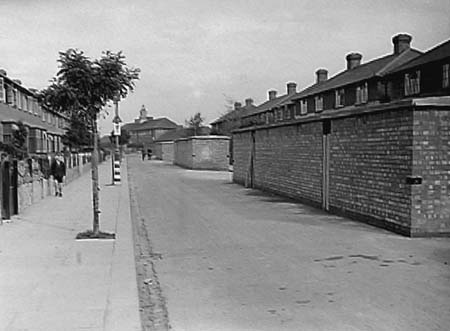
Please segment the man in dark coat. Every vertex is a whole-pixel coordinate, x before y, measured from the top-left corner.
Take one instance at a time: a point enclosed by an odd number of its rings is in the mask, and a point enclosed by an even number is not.
[[[66,170],[66,166],[64,162],[64,160],[61,154],[57,153],[54,160],[53,161],[51,167],[51,175],[52,175],[55,182],[55,195],[61,197],[62,197],[62,188],[64,181],[65,183]]]

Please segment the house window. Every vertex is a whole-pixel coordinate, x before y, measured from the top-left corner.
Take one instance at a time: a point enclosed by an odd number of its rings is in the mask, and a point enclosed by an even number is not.
[[[285,119],[289,120],[290,118],[291,120],[291,106],[290,108],[287,104],[285,107]]]
[[[318,112],[323,110],[323,98],[320,94],[319,96],[315,96],[315,111]]]
[[[412,73],[406,73],[404,77],[404,92],[405,96],[408,96],[420,93],[420,71],[418,70]]]
[[[18,93],[17,89],[13,89],[13,95],[12,104],[13,106],[18,108],[18,101],[19,103]]]
[[[14,90],[12,86],[10,85],[5,85],[6,95],[6,103],[10,104],[12,105],[14,101]]]
[[[343,88],[335,91],[335,106],[336,108],[343,107],[345,105],[344,96],[344,90]]]
[[[4,81],[3,77],[0,77],[0,102],[6,102],[6,93],[5,88]]]
[[[356,87],[356,104],[360,104],[367,103],[368,101],[368,84],[367,82],[362,85]]]
[[[294,117],[297,118],[301,116],[301,106],[300,102],[296,102],[294,106]]]
[[[300,111],[301,115],[303,115],[307,114],[307,101],[308,100],[304,99],[302,101],[301,99],[300,106]]]
[[[442,85],[443,88],[449,88],[450,86],[450,78],[449,80],[450,72],[450,63],[449,65],[448,63],[443,65]]]

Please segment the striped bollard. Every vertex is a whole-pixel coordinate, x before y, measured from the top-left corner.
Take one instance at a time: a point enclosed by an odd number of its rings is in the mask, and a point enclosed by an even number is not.
[[[120,184],[121,182],[120,164],[120,162],[119,160],[115,160],[114,163],[114,183],[116,184]]]

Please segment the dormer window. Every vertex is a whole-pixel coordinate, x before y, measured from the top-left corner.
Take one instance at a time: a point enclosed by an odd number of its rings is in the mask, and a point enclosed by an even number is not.
[[[335,107],[337,108],[342,107],[345,105],[345,101],[344,96],[345,98],[345,92],[343,88],[335,91]]]
[[[279,108],[276,112],[277,112],[277,120],[282,121],[283,119],[283,108]]]
[[[365,83],[359,86],[357,86],[356,91],[356,104],[363,104],[368,102],[368,84],[366,81]]]
[[[450,86],[450,78],[449,80],[450,72],[450,63],[449,65],[448,63],[443,65],[442,82],[442,87],[445,88],[449,88]]]
[[[307,113],[307,99],[303,99],[302,101],[301,99],[300,106],[300,111],[301,115],[306,115]]]
[[[404,92],[405,96],[415,95],[420,93],[420,72],[418,69],[417,71],[410,73],[406,73],[404,77]]]
[[[286,105],[285,108],[285,119],[289,120],[290,118],[291,120],[291,109],[290,105]]]
[[[315,96],[315,111],[318,112],[323,110],[323,98],[320,94],[319,96]]]

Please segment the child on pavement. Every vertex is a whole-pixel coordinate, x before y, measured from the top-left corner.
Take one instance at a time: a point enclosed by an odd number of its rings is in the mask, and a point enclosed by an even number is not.
[[[62,197],[62,187],[65,180],[66,172],[66,166],[64,162],[64,160],[61,154],[62,153],[57,153],[53,162],[52,161],[51,170],[51,175],[52,175],[55,182],[55,195],[61,197]]]

